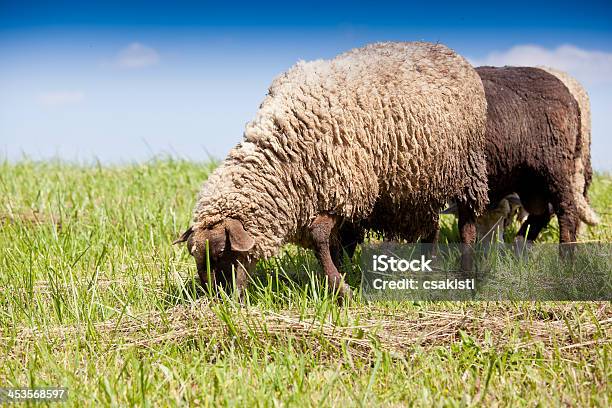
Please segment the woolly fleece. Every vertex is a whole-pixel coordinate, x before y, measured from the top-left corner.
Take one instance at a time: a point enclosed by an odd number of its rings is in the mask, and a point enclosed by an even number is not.
[[[576,158],[574,180],[575,194],[579,215],[582,221],[590,225],[596,225],[600,222],[599,218],[588,202],[588,191],[592,178],[591,155],[591,114],[589,97],[587,92],[578,81],[566,73],[549,67],[537,67],[555,76],[566,86],[577,102],[579,107],[581,120],[581,135],[582,145],[577,147],[581,150]]]
[[[486,142],[488,179],[490,188],[489,197],[495,203],[511,192],[517,192],[527,211],[534,214],[546,212],[547,203],[551,202],[558,216],[561,229],[561,243],[575,240],[576,228],[579,221],[574,184],[575,162],[580,155],[582,145],[580,115],[577,101],[562,82],[555,76],[539,68],[519,67],[480,67],[475,69],[482,79],[488,104]]]
[[[484,155],[484,130],[486,119],[486,100],[480,78],[465,59],[442,44],[415,43],[378,43],[344,53],[331,60],[300,62],[274,80],[254,120],[246,126],[243,142],[234,148],[202,187],[194,213],[194,228],[208,228],[227,218],[239,219],[256,243],[249,255],[256,258],[274,256],[283,244],[291,242],[309,246],[308,228],[317,213],[332,213],[350,222],[361,222],[374,226],[386,235],[412,240],[430,231],[445,203],[454,199],[467,204],[478,215],[487,204],[486,165]]]

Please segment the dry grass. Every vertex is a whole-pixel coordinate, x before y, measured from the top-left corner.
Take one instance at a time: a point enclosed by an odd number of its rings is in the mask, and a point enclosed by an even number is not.
[[[49,214],[36,210],[28,209],[22,211],[0,214],[0,225],[4,223],[18,223],[33,226],[45,225],[46,224],[52,225],[57,228],[61,228],[61,224],[60,217],[55,214]]]
[[[608,302],[598,303],[594,313],[585,321],[568,320],[569,311],[576,313],[577,303],[549,304],[552,315],[536,316],[530,311],[522,311],[510,303],[491,302],[483,309],[465,309],[460,312],[451,312],[427,310],[400,313],[373,306],[365,310],[361,307],[348,308],[346,312],[349,319],[349,324],[335,324],[329,316],[324,322],[317,315],[305,316],[292,311],[275,312],[254,306],[231,306],[229,313],[231,322],[227,321],[228,310],[219,311],[219,305],[206,299],[200,299],[189,305],[180,305],[166,311],[139,314],[94,324],[93,330],[112,347],[114,339],[122,338],[119,348],[144,346],[151,347],[168,341],[179,342],[195,338],[246,339],[250,341],[286,343],[290,340],[311,344],[323,341],[337,351],[347,346],[353,355],[366,359],[372,358],[375,350],[383,350],[395,356],[404,356],[417,348],[426,349],[453,344],[467,334],[478,343],[484,343],[487,336],[493,339],[491,346],[519,350],[538,344],[549,354],[555,350],[568,351],[591,346],[612,343],[612,308]],[[40,329],[20,328],[3,339],[20,338],[18,347],[24,347],[29,342],[39,341],[42,337],[59,347],[79,339],[86,341],[87,333],[93,328],[80,326],[57,326]],[[225,319],[220,318],[220,314],[226,314]],[[584,309],[578,306],[579,313]]]

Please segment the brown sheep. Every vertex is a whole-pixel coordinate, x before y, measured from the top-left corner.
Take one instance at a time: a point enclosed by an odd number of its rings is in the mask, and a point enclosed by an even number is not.
[[[575,161],[582,153],[582,142],[580,112],[577,102],[565,85],[555,76],[539,68],[517,67],[480,67],[476,70],[482,79],[488,104],[486,138],[486,148],[489,195],[490,202],[498,202],[510,193],[517,193],[529,216],[517,235],[532,241],[548,223],[553,212],[558,216],[561,243],[575,242],[579,216],[574,189]]]

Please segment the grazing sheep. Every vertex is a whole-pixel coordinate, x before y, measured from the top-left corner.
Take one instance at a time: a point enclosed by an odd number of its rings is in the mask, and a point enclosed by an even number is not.
[[[563,72],[548,67],[537,67],[555,76],[566,86],[578,104],[580,116],[581,145],[576,147],[573,182],[574,190],[574,199],[577,204],[578,214],[581,221],[589,225],[596,225],[599,221],[598,216],[589,205],[587,198],[588,188],[591,182],[592,174],[590,155],[591,127],[590,105],[588,95],[582,86],[574,78]],[[502,225],[507,226],[518,212],[526,213],[517,194],[503,198],[500,202],[491,202],[486,211],[477,221],[477,228],[479,239],[484,240],[491,240],[491,234],[486,235],[488,231],[493,231]],[[524,237],[524,233],[533,221],[524,224],[523,233],[518,237]],[[547,211],[548,215],[554,213],[549,203]],[[535,239],[538,235],[534,230],[530,237]],[[499,238],[503,241],[503,232],[499,231]],[[519,221],[523,222],[523,217],[519,217]],[[512,198],[511,203],[506,200]]]
[[[498,202],[509,193],[517,193],[529,216],[517,235],[532,241],[548,223],[553,211],[558,216],[561,243],[575,242],[579,216],[575,184],[576,163],[582,155],[582,145],[580,111],[576,100],[565,85],[555,76],[541,69],[522,67],[480,67],[475,69],[482,79],[488,104],[487,117],[486,146],[489,198],[491,202]]]
[[[226,284],[233,267],[236,271],[236,283],[239,290],[245,283],[248,272],[257,259],[275,256],[284,243],[294,243],[314,249],[332,288],[344,295],[350,293],[337,269],[338,247],[364,228],[374,227],[385,236],[415,240],[437,228],[439,211],[448,200],[455,199],[459,205],[460,227],[463,242],[473,243],[475,239],[475,218],[487,204],[486,165],[484,157],[484,134],[486,103],[481,81],[467,61],[442,44],[416,43],[378,43],[344,53],[331,60],[300,62],[274,81],[254,120],[247,125],[243,142],[233,149],[204,185],[194,211],[193,225],[175,242],[187,241],[203,283]],[[208,277],[206,271],[206,241],[208,241],[212,272]]]

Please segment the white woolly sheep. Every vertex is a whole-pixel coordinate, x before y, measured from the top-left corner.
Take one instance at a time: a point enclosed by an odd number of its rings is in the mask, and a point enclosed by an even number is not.
[[[243,142],[232,150],[203,186],[194,211],[193,224],[176,242],[186,241],[196,263],[202,284],[226,284],[234,268],[238,290],[244,286],[248,273],[257,259],[275,256],[283,244],[295,243],[314,250],[333,289],[344,295],[351,293],[339,273],[332,254],[340,244],[341,228],[347,225],[362,228],[374,227],[385,235],[413,241],[437,229],[438,212],[452,198],[459,203],[460,229],[463,242],[473,243],[475,239],[475,218],[487,204],[486,166],[484,156],[484,130],[486,118],[486,102],[482,84],[477,74],[465,59],[441,44],[416,43],[378,43],[344,53],[331,60],[300,62],[274,80],[254,120],[247,125]],[[212,276],[207,276],[206,249],[210,252]]]

